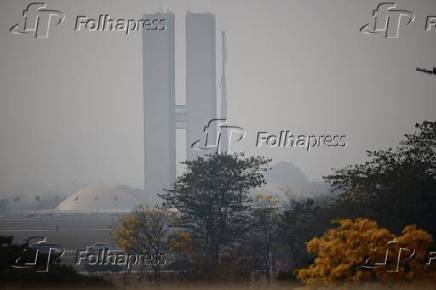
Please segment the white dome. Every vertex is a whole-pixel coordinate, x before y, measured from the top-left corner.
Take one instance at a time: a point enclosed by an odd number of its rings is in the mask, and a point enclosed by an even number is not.
[[[56,210],[63,211],[95,212],[96,211],[112,212],[129,210],[138,204],[136,198],[131,194],[119,188],[105,187],[93,187],[91,188],[86,188],[70,195],[56,207]]]

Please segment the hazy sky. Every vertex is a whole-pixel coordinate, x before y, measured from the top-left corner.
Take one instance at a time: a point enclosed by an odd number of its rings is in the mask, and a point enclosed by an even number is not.
[[[432,0],[396,1],[398,8],[413,11],[417,16],[413,23],[400,31],[400,39],[387,39],[380,35],[366,35],[359,32],[360,27],[371,21],[372,12],[380,1],[342,0],[262,0],[175,0],[163,2],[163,8],[176,14],[176,99],[182,105],[185,98],[185,82],[184,17],[187,11],[215,13],[218,31],[227,30],[229,59],[228,70],[228,101],[229,123],[247,129],[247,139],[234,148],[250,154],[266,155],[275,161],[291,161],[313,180],[319,179],[333,168],[364,160],[366,149],[385,148],[396,144],[405,132],[412,132],[414,122],[436,119],[436,78],[415,71],[416,66],[433,67],[436,63],[436,32],[425,32],[425,20],[428,15],[436,15],[436,2]],[[92,185],[109,185],[124,184],[143,187],[142,33],[133,32],[128,36],[120,32],[74,32],[75,16],[80,15],[96,18],[101,14],[109,14],[115,18],[141,18],[143,13],[152,13],[159,9],[160,1],[83,0],[79,1],[46,1],[49,9],[61,10],[66,16],[65,22],[51,29],[49,38],[37,40],[29,35],[16,35],[9,32],[9,28],[22,20],[22,11],[31,1],[0,0],[0,194],[5,194],[20,185],[39,183],[61,188],[74,182]],[[301,148],[256,148],[254,142],[258,131],[267,131],[278,134],[281,130],[289,130],[299,134],[346,134],[347,146],[340,149],[318,148],[308,152]]]

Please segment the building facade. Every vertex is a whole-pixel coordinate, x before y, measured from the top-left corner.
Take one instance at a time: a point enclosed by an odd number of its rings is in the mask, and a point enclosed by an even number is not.
[[[144,15],[148,18],[166,18],[166,29],[162,31],[144,31],[143,44],[144,127],[144,143],[145,189],[147,195],[151,197],[170,187],[176,181],[176,130],[186,130],[186,154],[188,161],[211,152],[207,150],[197,150],[191,146],[196,141],[204,138],[204,129],[210,121],[217,118],[216,45],[215,16],[211,14],[195,13],[186,13],[186,105],[175,105],[175,29],[174,15],[170,13],[160,14]],[[208,128],[208,142],[213,144],[217,142],[216,128]]]

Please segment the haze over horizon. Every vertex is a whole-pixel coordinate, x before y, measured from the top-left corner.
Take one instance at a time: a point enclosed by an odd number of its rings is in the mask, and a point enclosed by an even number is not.
[[[229,124],[242,127],[247,130],[247,139],[233,146],[233,151],[243,151],[248,155],[263,155],[273,159],[273,164],[283,161],[291,162],[312,180],[319,180],[332,169],[365,160],[365,151],[395,146],[405,133],[413,132],[414,123],[434,119],[436,104],[436,79],[415,71],[416,66],[430,68],[436,65],[436,35],[425,31],[425,18],[436,13],[436,2],[429,0],[416,2],[396,1],[398,7],[415,12],[415,22],[401,30],[399,39],[387,39],[380,35],[366,35],[359,32],[360,27],[370,21],[379,1],[342,1],[226,0],[215,1],[185,0],[163,1],[163,10],[176,14],[176,100],[179,105],[185,103],[185,37],[184,16],[189,11],[215,14],[217,23],[217,84],[220,76],[220,32],[225,29],[228,40],[228,62],[227,75]],[[9,28],[22,20],[22,12],[29,1],[3,0],[0,4],[0,135],[0,196],[20,188],[39,185],[64,190],[75,186],[126,185],[142,188],[144,181],[143,157],[142,54],[142,33],[134,32],[127,36],[117,32],[74,32],[75,16],[82,15],[97,18],[101,14],[109,14],[116,18],[136,19],[159,10],[159,1],[130,1],[128,6],[119,1],[46,1],[48,8],[62,11],[66,16],[65,22],[50,30],[50,38],[40,40],[10,33]],[[336,134],[347,135],[347,145],[342,148],[316,148],[308,152],[302,148],[256,148],[255,141],[257,132],[263,131],[278,135],[282,130],[308,135]],[[183,149],[178,147],[179,161]]]

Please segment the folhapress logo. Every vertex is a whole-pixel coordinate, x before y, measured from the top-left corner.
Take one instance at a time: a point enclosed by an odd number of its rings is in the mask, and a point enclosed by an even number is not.
[[[64,21],[65,15],[61,11],[55,10],[46,9],[47,5],[41,2],[36,2],[28,5],[23,12],[23,20],[19,23],[11,27],[10,30],[12,33],[19,34],[26,34],[33,33],[36,39],[43,39],[48,38],[49,34],[50,27],[58,25]]]
[[[192,144],[191,147],[195,150],[201,151],[215,149],[218,153],[220,150],[225,152],[230,153],[231,145],[240,141],[244,138],[246,134],[245,130],[241,127],[228,125],[226,119],[213,119],[203,128],[203,137]]]
[[[12,268],[19,269],[33,269],[37,272],[48,272],[50,265],[61,260],[64,255],[66,251],[63,247],[57,244],[47,243],[47,237],[33,236],[28,239],[26,243],[23,247],[23,251],[21,255],[13,261]],[[31,242],[36,239],[36,242],[32,243]]]
[[[399,37],[399,33],[400,29],[412,23],[415,19],[415,15],[411,11],[403,10],[396,9],[397,7],[396,3],[380,3],[377,7],[373,12],[373,17],[372,22],[365,25],[360,29],[361,32],[367,34],[378,34],[383,33],[387,39],[388,38],[395,39]]]

